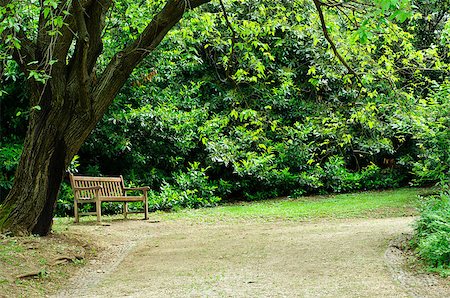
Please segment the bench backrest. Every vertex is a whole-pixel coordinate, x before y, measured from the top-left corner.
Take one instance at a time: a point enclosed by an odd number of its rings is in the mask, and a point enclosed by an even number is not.
[[[122,176],[118,177],[102,177],[80,176],[76,176],[70,173],[70,180],[72,187],[83,187],[102,186],[102,189],[100,189],[99,194],[101,196],[124,196],[124,184]],[[95,195],[95,190],[84,190],[80,192],[80,197],[89,197],[93,198]]]

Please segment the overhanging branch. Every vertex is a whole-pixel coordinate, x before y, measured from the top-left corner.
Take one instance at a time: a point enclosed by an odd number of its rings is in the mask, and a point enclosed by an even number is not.
[[[86,19],[86,24],[87,28],[90,38],[90,50],[87,58],[87,62],[88,72],[91,74],[97,60],[103,49],[102,34],[105,27],[105,20],[107,12],[112,6],[112,0],[98,0],[89,5],[89,15]]]
[[[226,71],[226,75],[229,79],[231,77],[229,73],[230,71],[230,67],[231,69],[233,68],[234,60],[234,52],[236,40],[236,33],[229,19],[228,14],[225,7],[223,0],[220,0],[220,5],[223,12],[224,18],[226,22],[227,26],[230,30],[232,34],[231,44],[231,48],[230,59],[228,60],[231,65],[232,66],[228,65],[228,69]]]
[[[317,0],[313,0],[314,3],[318,12],[322,30],[325,38],[328,42],[333,52],[338,59],[347,70],[350,74],[354,75],[357,80],[361,83],[359,76],[340,54],[330,35],[326,26],[326,24],[322,8],[323,3]]]
[[[155,49],[168,32],[182,17],[184,12],[187,10],[193,9],[203,4],[210,2],[212,0],[168,0],[162,10],[157,14],[133,43],[125,48],[114,56],[100,77],[93,89],[94,109],[98,116],[101,116],[119,91],[133,70],[149,53]]]

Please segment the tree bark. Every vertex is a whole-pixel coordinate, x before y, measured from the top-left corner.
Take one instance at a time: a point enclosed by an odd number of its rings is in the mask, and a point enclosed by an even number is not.
[[[24,46],[13,55],[26,74],[29,62],[36,60],[45,64],[45,53],[53,49],[53,56],[59,60],[52,67],[51,77],[45,86],[39,84],[30,80],[31,98],[31,106],[39,105],[40,109],[31,111],[28,129],[21,158],[15,176],[14,185],[4,202],[0,207],[0,232],[9,232],[22,235],[29,234],[47,235],[50,231],[55,206],[59,190],[65,171],[73,157],[101,118],[133,70],[161,41],[167,33],[181,18],[185,10],[192,9],[211,0],[168,0],[161,12],[157,14],[136,40],[114,56],[99,79],[94,81],[95,63],[101,52],[102,46],[101,38],[106,14],[112,3],[112,0],[77,0],[72,15],[78,19],[67,19],[68,26],[61,29],[62,33],[55,42],[45,35],[45,22],[41,20],[38,38],[34,43],[24,39]],[[68,57],[69,48],[74,38],[78,38],[74,56]]]
[[[51,91],[47,91],[42,95],[46,98],[41,99],[40,110],[35,110],[31,112],[29,125],[20,161],[16,173],[13,187],[0,209],[0,228],[17,234],[32,234],[44,235],[48,234],[51,228],[53,213],[60,185],[66,169],[90,131],[92,125],[84,125],[87,116],[76,106],[76,100],[66,100],[63,105],[56,105]],[[66,96],[74,98],[74,95],[67,94]],[[39,88],[33,94],[39,94]]]

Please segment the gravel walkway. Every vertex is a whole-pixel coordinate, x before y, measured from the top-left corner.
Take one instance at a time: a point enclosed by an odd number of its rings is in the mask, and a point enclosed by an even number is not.
[[[240,222],[196,223],[191,220],[183,220],[160,222],[130,220],[113,222],[110,226],[77,225],[71,228],[71,232],[91,235],[104,249],[96,260],[92,260],[70,280],[66,288],[55,297],[352,297],[417,297],[419,292],[410,290],[416,286],[403,281],[395,267],[396,257],[386,252],[390,241],[403,233],[411,232],[412,218],[387,218],[383,219],[354,219],[308,222],[282,221],[264,222],[260,221]],[[429,291],[421,291],[428,297],[450,296],[449,288],[436,288]],[[427,285],[416,285],[422,288]]]

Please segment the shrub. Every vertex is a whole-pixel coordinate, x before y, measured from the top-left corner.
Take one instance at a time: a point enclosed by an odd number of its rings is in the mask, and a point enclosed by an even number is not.
[[[360,172],[360,180],[362,185],[364,189],[379,189],[392,188],[399,187],[404,179],[404,174],[397,170],[392,168],[381,169],[381,168],[374,164],[370,164]]]
[[[421,258],[432,268],[442,269],[441,272],[445,272],[446,269],[450,269],[450,194],[447,190],[439,196],[433,197],[425,201],[421,209],[421,215],[415,225],[415,232],[412,244]]]
[[[61,185],[59,193],[55,210],[55,216],[60,217],[69,216],[73,216],[74,212],[74,199],[73,192],[71,186],[67,182],[63,182]]]
[[[345,162],[343,158],[339,156],[333,156],[329,158],[328,162],[325,163],[324,168],[326,175],[326,182],[327,188],[331,191],[339,193],[342,192],[346,192],[358,189],[360,188],[359,181],[359,175],[349,172],[346,167]]]
[[[19,162],[20,157],[22,149],[22,145],[16,144],[1,144],[0,153],[0,204],[4,199],[3,194],[5,197],[11,188],[13,183],[14,176],[14,172]]]
[[[179,172],[174,175],[174,183],[172,184],[165,182],[163,184],[160,192],[153,191],[149,193],[149,198],[151,209],[156,210],[176,210],[183,207],[194,208],[215,206],[220,201],[220,197],[216,196],[215,194],[218,187],[212,182],[211,182],[206,174],[206,168],[200,168],[200,164],[198,162],[190,163],[190,167],[187,172]]]
[[[448,266],[450,261],[450,233],[445,231],[438,231],[431,234],[421,240],[418,244],[417,250],[418,250],[420,256],[428,262],[431,266],[436,267],[441,267]]]

